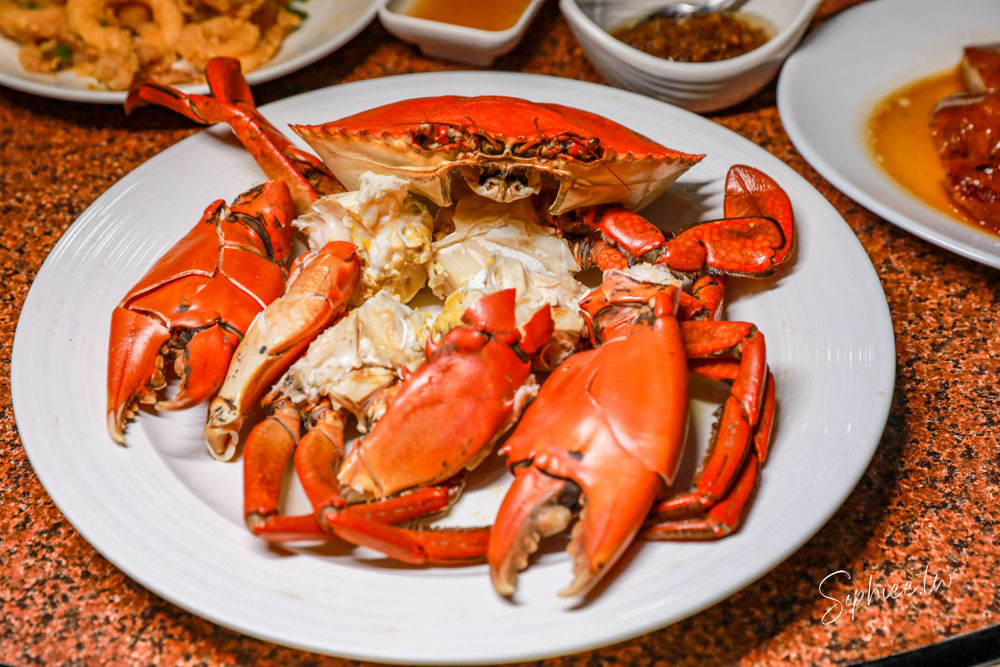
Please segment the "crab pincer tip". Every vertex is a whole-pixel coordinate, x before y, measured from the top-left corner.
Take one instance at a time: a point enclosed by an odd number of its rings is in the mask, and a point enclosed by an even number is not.
[[[107,426],[109,434],[114,442],[120,445],[124,446],[125,444],[122,414],[124,411],[124,406],[116,410],[112,410],[107,413]]]

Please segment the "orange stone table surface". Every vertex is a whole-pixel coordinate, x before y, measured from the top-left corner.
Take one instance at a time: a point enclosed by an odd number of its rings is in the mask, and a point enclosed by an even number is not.
[[[770,151],[805,177],[839,210],[870,256],[886,293],[896,336],[897,376],[889,421],[875,456],[857,487],[829,522],[789,559],[751,585],[697,615],[650,634],[600,650],[544,661],[543,665],[680,665],[844,663],[877,658],[1000,622],[1000,502],[1000,448],[997,441],[1000,410],[1000,273],[927,244],[866,210],[827,183],[795,150],[781,125],[772,84],[748,102],[709,117]],[[61,234],[108,187],[165,148],[200,129],[160,108],[147,108],[127,119],[120,107],[54,101],[0,88],[0,216],[4,225],[0,263],[4,288],[0,317],[3,370],[0,387],[0,661],[15,665],[234,665],[356,665],[251,639],[192,615],[141,587],[95,551],[62,516],[38,481],[21,446],[11,406],[9,364],[16,319],[36,271]],[[299,72],[254,88],[260,104],[341,82],[403,73],[463,68],[423,56],[391,36],[376,22],[336,53]],[[528,39],[495,67],[601,82],[551,0],[532,24]],[[935,593],[862,605],[852,621],[846,614],[832,624],[820,622],[831,602],[820,595],[817,584],[832,571],[847,570],[857,585],[921,582],[924,569],[952,582]],[[813,27],[853,2],[826,0]],[[846,580],[826,591],[842,600],[849,591]]]

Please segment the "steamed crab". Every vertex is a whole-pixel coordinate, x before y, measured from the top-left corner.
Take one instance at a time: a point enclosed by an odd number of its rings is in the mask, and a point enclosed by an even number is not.
[[[787,259],[795,240],[789,200],[773,180],[751,167],[735,166],[728,177],[724,219],[700,224],[669,239],[633,211],[654,199],[702,156],[674,152],[606,119],[575,109],[502,97],[418,99],[392,104],[319,126],[292,126],[324,158],[325,166],[294,146],[256,112],[248,90],[231,62],[215,61],[208,69],[214,97],[185,96],[160,86],[144,86],[130,95],[129,107],[145,101],[163,104],[201,122],[227,121],[268,174],[288,180],[301,213],[318,198],[317,183],[358,189],[366,171],[403,179],[409,192],[442,207],[481,197],[512,208],[532,196],[539,229],[571,248],[579,266],[594,265],[605,271],[605,281],[575,312],[556,296],[518,321],[516,300],[540,280],[491,255],[473,278],[457,281],[440,339],[429,338],[424,362],[412,372],[400,365],[402,380],[374,391],[382,416],[341,467],[343,402],[318,404],[312,430],[322,434],[294,448],[301,421],[279,404],[264,429],[279,434],[281,443],[268,436],[246,452],[247,516],[252,528],[275,539],[327,530],[409,562],[462,559],[488,552],[496,586],[503,594],[512,591],[512,576],[542,536],[567,525],[572,512],[586,506],[569,549],[575,553],[577,576],[568,593],[588,591],[640,530],[662,486],[672,483],[686,420],[686,373],[690,370],[734,384],[712,455],[693,492],[666,499],[655,510],[665,521],[646,531],[668,537],[703,537],[725,533],[740,524],[767,449],[774,390],[764,357],[763,338],[751,324],[717,322],[726,274],[763,276]],[[424,511],[425,490],[451,479],[495,441],[500,428],[516,419],[514,394],[529,380],[531,360],[551,340],[555,307],[586,321],[586,340],[596,347],[559,365],[505,447],[518,480],[492,531],[422,531],[388,526],[379,507],[399,501],[410,517]],[[354,293],[349,281],[325,280],[326,270],[306,293],[321,311],[277,344],[261,345],[263,357],[249,370],[251,390],[232,403],[242,415],[276,378],[316,333],[338,317]],[[315,513],[299,518],[276,515],[281,473],[291,452]],[[671,396],[669,405],[650,423],[630,411],[643,404],[651,390],[623,380],[626,368],[641,368]],[[599,502],[626,460],[643,478],[621,512]],[[363,263],[343,239],[332,252],[340,260],[334,275],[356,277]],[[548,427],[565,435],[539,450],[523,444]],[[372,512],[346,503],[342,482],[371,502]],[[683,291],[671,272],[700,276],[691,293]],[[570,479],[578,494],[564,510],[550,503],[565,496]],[[624,340],[643,336],[648,329],[653,336],[646,352]],[[583,403],[552,382],[590,395]],[[567,292],[565,280],[538,274]],[[588,388],[596,381],[610,389],[593,395]],[[598,523],[615,527],[610,533],[594,533]],[[447,506],[448,498],[432,503],[431,512]],[[627,266],[655,264],[651,272]]]
[[[577,342],[583,325],[574,304],[587,290],[571,276],[579,268],[563,238],[539,226],[534,211],[511,212],[503,225],[492,205],[458,206],[451,221],[453,231],[428,245],[430,220],[424,207],[410,198],[400,178],[365,173],[357,192],[322,198],[294,224],[305,232],[312,247],[354,239],[363,266],[348,314],[320,334],[274,386],[265,399],[270,416],[250,433],[245,450],[248,523],[256,533],[272,539],[315,537],[324,526],[305,517],[286,517],[276,514],[280,481],[273,476],[294,450],[302,480],[320,476],[310,468],[321,450],[342,456],[345,416],[352,414],[362,434],[376,421],[379,428],[355,445],[337,475],[347,497],[380,500],[353,508],[402,521],[428,511],[445,509],[460,488],[452,479],[461,467],[474,467],[491,449],[490,444],[510,428],[537,389],[527,358],[519,359],[513,347],[529,355],[548,345],[553,326],[563,332],[559,340]],[[226,382],[210,406],[206,437],[213,453],[223,459],[232,456],[241,426],[260,384],[253,378],[268,374],[279,359],[274,352],[293,348],[304,337],[298,325],[303,315],[330,301],[307,265],[291,279],[287,294],[267,308],[240,346]],[[414,423],[425,421],[439,425],[449,418],[478,424],[461,455],[448,438],[421,438],[422,455],[401,466],[380,462],[379,456],[395,456],[399,432],[412,433]],[[387,550],[383,542],[371,542],[387,530],[373,522],[362,536],[343,532],[356,529],[357,512],[338,518],[330,514],[332,481],[323,491],[326,527],[347,539]],[[412,531],[408,554],[394,553],[397,558],[441,561],[467,557],[467,546],[455,557],[437,546],[443,534]],[[405,305],[428,278],[444,305],[437,319]],[[440,400],[428,402],[425,389],[417,389],[425,350],[442,349],[437,365],[431,364],[424,375],[446,388],[433,390]],[[504,379],[475,399],[462,373],[491,374]],[[463,357],[464,336],[488,329],[499,342],[487,343],[488,356],[475,347]],[[564,346],[536,356],[539,361],[567,352]],[[409,382],[398,384],[406,368],[417,369]],[[303,415],[311,426],[298,438]],[[507,317],[506,334],[495,329]],[[392,499],[399,491],[411,491],[402,499]],[[462,541],[473,539],[473,533],[463,532]],[[390,399],[394,408],[383,418]],[[435,331],[442,339],[428,340]],[[399,538],[406,531],[390,531]],[[325,471],[334,467],[323,460]]]

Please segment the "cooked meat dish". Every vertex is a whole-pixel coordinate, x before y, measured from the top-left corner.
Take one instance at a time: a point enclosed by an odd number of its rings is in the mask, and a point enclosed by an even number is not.
[[[962,77],[968,91],[943,98],[931,114],[930,123],[932,137],[946,171],[945,185],[955,202],[975,218],[995,227],[1000,224],[1000,44],[970,46],[965,48],[961,67]]]

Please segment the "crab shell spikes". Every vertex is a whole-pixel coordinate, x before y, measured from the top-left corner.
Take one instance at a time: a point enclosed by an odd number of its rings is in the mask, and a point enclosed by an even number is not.
[[[443,96],[412,99],[381,106],[335,121],[317,125],[291,125],[348,189],[357,189],[361,173],[371,170],[404,178],[411,192],[421,194],[442,207],[452,204],[452,182],[456,176],[466,181],[476,193],[504,203],[536,193],[539,189],[558,185],[549,211],[553,216],[581,207],[617,202],[632,210],[641,208],[663,193],[677,177],[704,157],[672,150],[602,116],[579,109],[500,96],[461,97]]]

